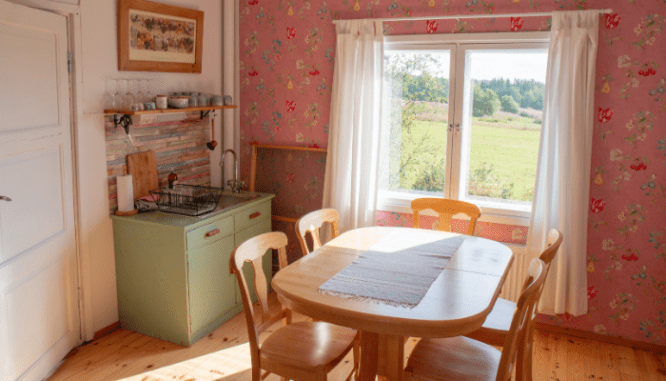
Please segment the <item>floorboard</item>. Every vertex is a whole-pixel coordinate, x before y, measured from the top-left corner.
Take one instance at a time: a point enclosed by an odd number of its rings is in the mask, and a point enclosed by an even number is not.
[[[73,350],[48,380],[53,381],[89,380],[94,381],[164,381],[168,380],[211,381],[251,381],[251,364],[244,315],[241,313],[222,325],[190,347],[184,347],[123,329],[119,329],[91,343],[86,344]],[[550,332],[535,331],[534,340],[534,380],[555,380],[661,381],[666,380],[666,355],[583,339]],[[351,369],[352,359],[351,353],[336,370],[329,374],[329,380],[343,380]],[[418,339],[409,337],[405,345],[405,355],[408,356]],[[278,308],[276,298],[271,295],[271,308]],[[279,381],[279,377],[270,374],[266,381]],[[295,322],[306,318],[294,314]]]

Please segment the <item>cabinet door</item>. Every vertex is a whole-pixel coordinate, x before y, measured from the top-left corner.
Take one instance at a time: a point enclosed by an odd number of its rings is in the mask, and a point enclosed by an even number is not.
[[[263,233],[270,232],[272,228],[270,218],[267,218],[235,234],[235,244],[236,246],[248,239]],[[253,303],[257,300],[254,283],[254,272],[251,267],[251,263],[244,263],[243,270],[245,277],[251,296]],[[272,255],[270,253],[264,255],[262,264],[264,272],[267,277],[267,282],[270,290],[270,284],[272,277]],[[236,303],[242,303],[242,301],[238,284],[235,285],[236,293]]]
[[[188,253],[188,286],[190,317],[190,336],[195,335],[227,311],[235,306],[235,279],[230,272],[229,262],[231,253],[234,248],[234,237],[230,235],[213,243]]]

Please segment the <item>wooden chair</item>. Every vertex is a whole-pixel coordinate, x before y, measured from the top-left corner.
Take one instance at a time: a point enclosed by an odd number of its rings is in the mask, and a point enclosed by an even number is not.
[[[504,345],[511,326],[512,317],[516,309],[516,303],[500,298],[498,298],[491,312],[486,319],[482,327],[478,330],[466,335],[468,337],[493,346],[500,346]],[[547,277],[552,262],[558,250],[563,238],[561,233],[556,229],[551,229],[548,234],[547,241],[548,246],[539,257],[545,264],[545,273]],[[530,354],[526,361],[526,368],[529,372],[526,371],[525,379],[531,380],[532,370],[532,359],[531,355],[532,351],[532,335],[526,346],[526,352]],[[536,302],[538,304],[543,288],[538,291]]]
[[[326,380],[328,372],[338,364],[352,348],[357,331],[323,322],[314,322],[308,321],[291,323],[291,312],[283,307],[280,312],[271,316],[268,306],[266,277],[262,267],[262,256],[271,249],[277,249],[280,269],[287,266],[286,252],[287,238],[283,232],[270,232],[251,238],[235,248],[230,258],[231,269],[236,275],[240,287],[248,331],[252,365],[252,381],[260,381],[272,372],[285,379],[302,380]],[[242,267],[245,262],[251,262],[255,274],[254,281],[261,313],[261,320],[257,321]],[[273,332],[260,343],[258,337],[279,320],[283,320],[283,326]],[[349,379],[356,369],[352,369]],[[266,371],[262,376],[262,369]]]
[[[463,201],[439,198],[418,198],[411,201],[411,207],[413,211],[413,223],[415,228],[419,228],[419,214],[421,210],[431,209],[439,214],[439,225],[438,230],[443,231],[451,231],[451,220],[454,215],[459,213],[463,213],[470,217],[470,221],[467,233],[469,235],[473,235],[477,219],[481,216],[481,211],[476,205]]]
[[[504,381],[511,379],[514,368],[516,372],[516,381],[522,381],[524,372],[524,358],[526,354],[525,347],[532,332],[533,318],[537,298],[546,277],[545,263],[536,257],[530,264],[529,275],[517,304],[517,308],[513,317],[510,330],[501,352],[489,345],[463,336],[448,338],[425,338],[420,340],[410,354],[405,372],[413,380],[434,380],[443,381],[447,380],[456,381],[466,380],[483,381],[489,380]]]
[[[310,251],[306,241],[306,235],[310,233],[313,243],[313,251],[321,247],[321,241],[319,231],[325,221],[331,223],[332,238],[338,237],[339,233],[337,223],[339,219],[339,215],[336,210],[331,208],[332,209],[322,209],[308,213],[300,218],[296,223],[295,228],[301,247],[303,255],[307,255]]]
[[[305,236],[309,233],[312,239],[313,245],[313,251],[321,247],[321,241],[319,233],[320,229],[325,221],[331,224],[331,238],[336,238],[339,234],[337,223],[339,219],[339,213],[334,208],[327,208],[314,211],[302,216],[296,223],[295,228],[300,244],[302,252],[304,256],[310,253]],[[353,349],[354,357],[354,368],[359,369],[360,351],[360,335],[356,336]]]

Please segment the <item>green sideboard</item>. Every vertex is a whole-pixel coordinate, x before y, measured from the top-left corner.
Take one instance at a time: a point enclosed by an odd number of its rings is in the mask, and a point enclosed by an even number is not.
[[[236,207],[204,218],[192,217],[156,211],[129,216],[112,216],[120,325],[124,328],[181,345],[189,346],[224,322],[242,311],[243,307],[236,279],[230,272],[229,259],[235,246],[256,235],[271,231],[271,200],[275,195],[261,194],[259,198],[248,201]],[[272,267],[271,256],[266,255],[263,262],[264,270],[270,280]],[[243,268],[250,288],[254,287],[250,263]]]

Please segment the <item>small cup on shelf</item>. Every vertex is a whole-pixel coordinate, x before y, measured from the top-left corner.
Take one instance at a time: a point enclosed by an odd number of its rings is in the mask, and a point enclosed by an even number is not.
[[[198,102],[199,106],[208,106],[209,104],[209,99],[207,95],[203,93],[199,93],[198,98]]]
[[[211,101],[211,105],[214,106],[223,106],[223,97],[219,95],[213,95]]]

